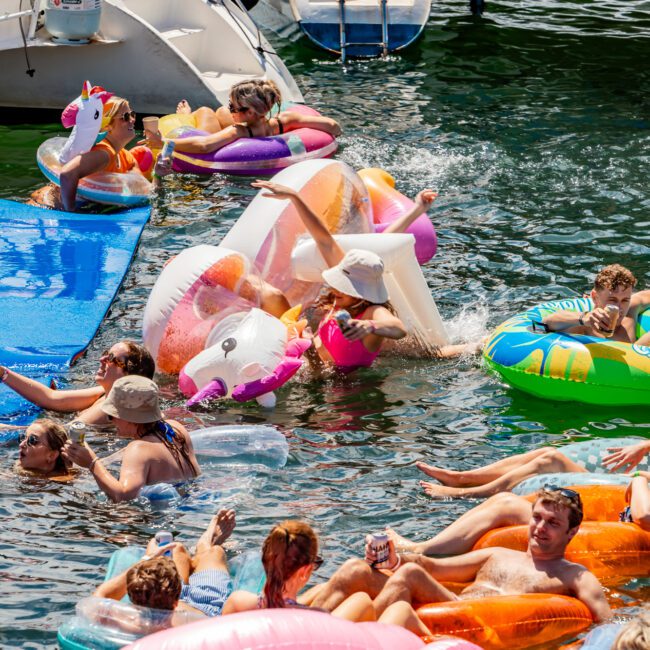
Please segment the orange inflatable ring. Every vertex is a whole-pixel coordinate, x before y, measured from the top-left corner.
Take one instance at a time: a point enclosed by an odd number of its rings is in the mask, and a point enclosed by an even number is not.
[[[524,594],[520,595],[488,597],[474,600],[461,600],[425,605],[417,610],[417,614],[433,634],[452,635],[466,639],[488,650],[522,648],[544,644],[567,635],[574,635],[593,624],[591,612],[580,600],[567,596],[548,594]]]
[[[625,499],[626,486],[618,485],[583,485],[581,486],[571,486],[571,488],[580,494],[583,506],[584,521],[606,521],[613,522],[618,521],[620,512],[627,506]],[[532,503],[535,501],[537,494],[535,493],[524,497]]]
[[[568,545],[565,555],[566,559],[584,566],[599,578],[625,578],[648,575],[650,568],[650,534],[633,523],[609,522],[583,522],[578,533]],[[474,550],[490,547],[502,547],[525,551],[528,544],[528,525],[520,525],[496,529],[485,534],[474,546]]]

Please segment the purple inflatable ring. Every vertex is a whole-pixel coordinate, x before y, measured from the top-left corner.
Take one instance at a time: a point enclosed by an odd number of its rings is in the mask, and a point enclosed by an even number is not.
[[[237,175],[272,175],[293,164],[306,160],[330,157],[337,149],[337,143],[334,137],[325,132],[309,128],[300,128],[276,136],[253,138],[242,138],[213,152],[204,154],[183,152],[176,149],[173,153],[173,169],[178,172],[203,174],[222,173]],[[180,138],[207,134],[190,126],[181,126],[170,133],[169,137]],[[320,115],[314,109],[301,105],[291,105],[288,110],[307,115]]]

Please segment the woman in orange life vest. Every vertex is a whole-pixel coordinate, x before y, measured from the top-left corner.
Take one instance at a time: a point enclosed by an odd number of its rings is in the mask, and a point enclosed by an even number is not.
[[[60,199],[63,209],[70,212],[75,212],[75,200],[78,183],[84,177],[97,172],[106,172],[125,173],[134,171],[140,173],[136,160],[125,147],[136,136],[135,129],[136,113],[130,109],[128,101],[120,97],[112,96],[104,106],[104,113],[108,121],[105,138],[93,146],[90,151],[77,156],[63,166],[60,176]],[[158,158],[153,179],[154,187],[158,185],[160,177],[168,174],[171,170],[170,160],[162,160]]]

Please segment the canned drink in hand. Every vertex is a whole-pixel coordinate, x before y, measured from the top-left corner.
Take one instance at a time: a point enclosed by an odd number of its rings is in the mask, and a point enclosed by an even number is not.
[[[159,156],[163,159],[171,159],[175,148],[175,143],[170,140],[166,140]]]
[[[154,538],[158,546],[164,546],[173,542],[174,538],[172,533],[168,531],[160,531],[156,533]],[[164,556],[171,557],[171,550],[167,550],[169,551],[165,551]]]
[[[336,321],[340,329],[342,330],[347,327],[348,322],[351,318],[350,313],[346,310],[339,310],[334,314],[334,318]]]
[[[73,421],[68,427],[68,436],[72,442],[80,444],[84,444],[87,427],[85,423],[81,421]]]
[[[370,547],[374,552],[376,559],[373,565],[376,568],[388,568],[385,566],[387,564],[390,554],[389,539],[387,534],[383,532],[371,534]]]
[[[608,330],[603,330],[603,333],[606,338],[610,338],[613,334],[617,327],[618,323],[619,313],[619,309],[617,305],[608,304],[604,307],[610,318],[610,324]]]

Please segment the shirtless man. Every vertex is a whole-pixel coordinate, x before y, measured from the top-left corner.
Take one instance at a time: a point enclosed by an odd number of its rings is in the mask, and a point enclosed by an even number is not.
[[[643,345],[650,345],[650,332],[637,339],[636,332],[636,318],[641,311],[650,305],[650,289],[633,293],[637,280],[630,270],[620,265],[615,264],[603,268],[596,277],[590,295],[594,304],[594,310],[581,313],[570,311],[558,311],[544,318],[543,322],[550,331],[561,331],[603,338],[610,336],[612,340]],[[606,306],[615,306],[617,310],[608,311]]]
[[[115,381],[121,377],[128,375],[140,375],[152,379],[155,371],[155,363],[149,352],[141,345],[129,340],[125,340],[117,343],[102,353],[99,360],[99,367],[95,376],[96,387],[81,389],[59,390],[49,387],[0,365],[0,381],[17,393],[39,407],[56,412],[78,412],[77,419],[91,425],[109,425],[109,420],[100,407]]]
[[[368,564],[374,560],[371,548],[366,546],[366,560],[349,560],[327,582],[306,592],[304,601],[312,606],[331,610],[352,593],[363,591],[371,595],[378,615],[393,602],[402,601],[413,607],[435,602],[527,593],[553,593],[573,596],[583,601],[591,611],[596,621],[603,621],[612,615],[600,584],[593,574],[580,565],[568,561],[564,558],[565,548],[578,531],[582,518],[582,505],[579,495],[573,491],[545,489],[539,492],[529,522],[528,549],[524,552],[501,548],[483,549],[448,558],[435,559],[413,554],[396,555],[392,542],[389,566],[393,566],[392,575],[371,568]],[[440,582],[472,582],[458,597]]]
[[[99,586],[94,593],[95,597],[120,600],[127,594],[133,604],[142,607],[173,612],[190,612],[199,616],[218,616],[232,589],[225,553],[221,546],[230,536],[235,527],[235,511],[222,509],[211,521],[209,526],[197,542],[195,556],[191,556],[184,546],[175,542],[159,547],[155,539],[150,540],[145,555],[137,564]],[[160,629],[188,622],[186,617],[170,617],[161,622]],[[132,617],[128,617],[119,627],[133,628]],[[172,550],[172,559],[162,556]],[[97,611],[98,617],[102,617],[101,606]]]

